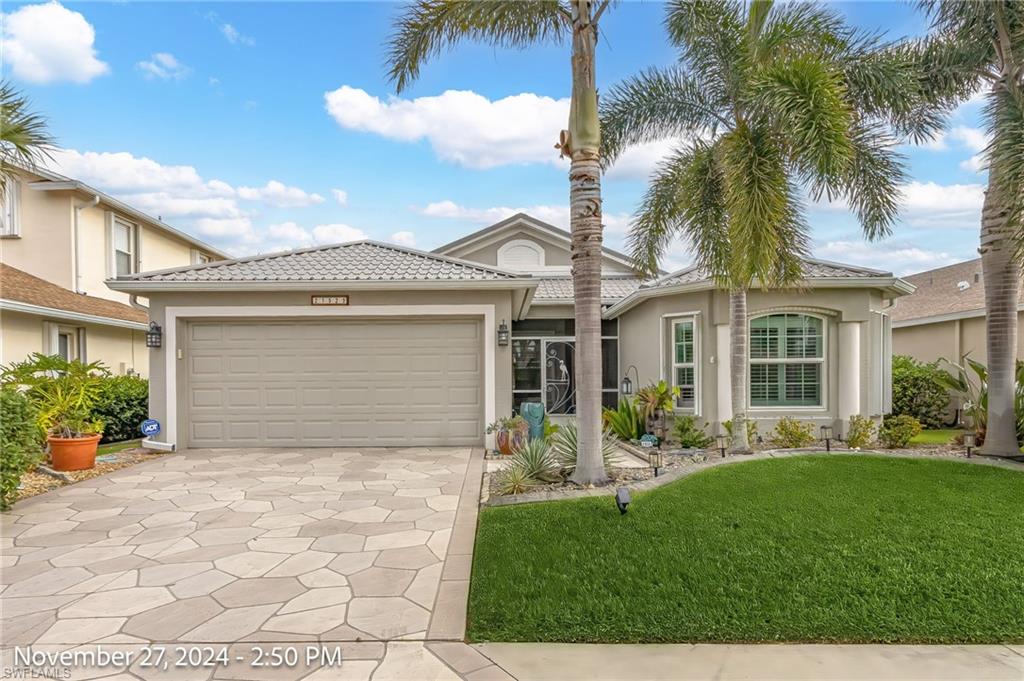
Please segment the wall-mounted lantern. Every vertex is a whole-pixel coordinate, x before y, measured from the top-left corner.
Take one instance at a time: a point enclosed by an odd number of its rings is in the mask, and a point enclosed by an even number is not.
[[[633,394],[633,383],[629,377],[629,371],[632,370],[637,378],[637,383],[639,383],[638,371],[635,365],[631,365],[626,369],[626,374],[623,378],[620,386],[620,390],[622,395],[628,396]]]
[[[508,346],[510,341],[510,333],[509,328],[505,320],[502,320],[497,330],[497,342],[500,347]]]
[[[155,322],[150,322],[149,329],[146,333],[145,339],[146,341],[146,347],[151,348],[160,348],[162,345],[162,328]]]

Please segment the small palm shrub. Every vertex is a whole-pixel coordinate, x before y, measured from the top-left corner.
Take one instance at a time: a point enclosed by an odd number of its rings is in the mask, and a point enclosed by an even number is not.
[[[67,360],[58,356],[33,353],[29,358],[3,368],[0,379],[5,387],[23,390],[36,410],[38,424],[49,436],[63,438],[77,438],[103,432],[103,422],[91,412],[100,394],[103,381],[109,376],[109,372],[100,361],[86,364],[76,360]]]
[[[42,457],[42,433],[37,424],[37,416],[35,408],[25,394],[11,389],[1,389],[0,394],[0,510],[8,510],[15,500],[22,475],[33,467]]]
[[[554,457],[550,443],[543,439],[535,439],[529,441],[515,450],[510,463],[510,467],[519,468],[527,477],[540,482],[554,482],[561,479],[559,462]]]
[[[510,466],[498,472],[496,493],[503,496],[521,494],[529,491],[538,485],[537,481],[529,476],[522,468],[515,466]]]
[[[619,400],[617,409],[605,408],[603,412],[603,420],[605,429],[610,431],[620,438],[627,441],[638,439],[644,432],[645,428],[644,419],[634,404],[627,398],[623,397]]]
[[[847,436],[847,446],[853,449],[860,449],[870,445],[874,439],[876,429],[871,419],[860,415],[855,415],[851,417],[849,429]]]
[[[879,440],[885,448],[898,449],[907,447],[912,439],[918,435],[922,429],[921,424],[913,417],[906,415],[886,416],[879,432]]]
[[[688,448],[705,449],[712,443],[713,439],[706,434],[704,430],[696,425],[696,419],[692,416],[687,415],[685,416],[676,416],[673,428],[673,432],[681,448]]]
[[[749,418],[745,421],[746,425],[747,433],[749,443],[753,443],[757,441],[759,431],[757,422]],[[732,433],[732,420],[730,419],[722,422],[723,427],[731,439]]]
[[[551,449],[556,461],[561,468],[571,475],[576,466],[578,445],[578,429],[575,421],[570,421],[562,426],[552,439],[551,444]],[[614,465],[618,458],[618,451],[614,436],[606,430],[602,438],[602,456],[606,470]]]
[[[777,423],[771,438],[774,444],[781,448],[804,448],[813,444],[816,440],[813,424],[803,423],[791,417],[783,417]]]

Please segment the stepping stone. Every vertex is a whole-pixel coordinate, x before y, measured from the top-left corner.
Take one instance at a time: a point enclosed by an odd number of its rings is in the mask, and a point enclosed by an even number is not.
[[[213,618],[224,610],[218,603],[208,596],[179,600],[132,617],[123,627],[123,633],[151,641],[173,641],[186,632]]]
[[[105,638],[117,633],[125,622],[127,618],[97,618],[91,617],[79,619],[61,619],[57,621],[34,642],[36,645],[47,644],[70,644],[81,645]]]
[[[307,591],[293,576],[283,578],[264,578],[237,580],[212,593],[213,597],[224,606],[231,608],[273,603],[283,603]]]
[[[289,557],[282,563],[266,574],[270,577],[277,577],[296,576],[319,569],[327,565],[335,556],[331,553],[316,551],[306,551]]]
[[[214,561],[216,568],[240,578],[249,578],[262,576],[286,559],[284,554],[250,551]]]
[[[416,575],[416,570],[408,570],[378,567],[373,567],[355,574],[349,578],[354,593],[358,596],[399,596],[408,588]]]
[[[349,613],[347,623],[377,638],[389,640],[414,632],[426,631],[430,616],[429,611],[402,597],[367,598],[359,597],[349,601]]]
[[[288,601],[277,613],[281,615],[346,603],[352,598],[352,590],[346,586],[341,587],[333,587],[312,589]]]
[[[237,641],[257,631],[279,606],[275,604],[230,609],[216,616],[205,623],[182,635],[179,640],[183,642],[222,642]]]
[[[277,631],[300,634],[318,635],[345,623],[347,605],[343,604],[277,616],[267,621],[263,628],[269,631]]]

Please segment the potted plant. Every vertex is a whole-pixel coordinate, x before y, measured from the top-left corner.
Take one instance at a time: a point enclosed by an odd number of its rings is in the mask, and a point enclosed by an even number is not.
[[[647,432],[656,435],[660,441],[664,439],[666,423],[666,415],[674,410],[675,400],[679,395],[680,391],[677,386],[670,386],[664,379],[655,384],[651,384],[637,391],[636,406],[644,420]]]
[[[525,444],[528,439],[529,424],[521,415],[515,415],[511,417],[503,417],[488,426],[486,430],[487,434],[495,434],[496,446],[501,455],[510,456],[517,449]]]
[[[97,448],[103,429],[103,423],[92,415],[92,410],[99,396],[103,381],[110,373],[100,362],[85,364],[77,360],[69,361],[58,356],[35,353],[26,360],[3,369],[2,380],[4,384],[24,391],[37,409],[39,426],[46,432],[53,467],[60,471],[84,470],[94,467]]]

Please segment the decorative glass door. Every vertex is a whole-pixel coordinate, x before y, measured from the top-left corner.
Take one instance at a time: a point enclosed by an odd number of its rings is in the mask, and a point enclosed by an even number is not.
[[[571,340],[544,340],[543,345],[543,355],[545,359],[544,374],[544,393],[546,412],[552,414],[575,414],[574,345]]]

